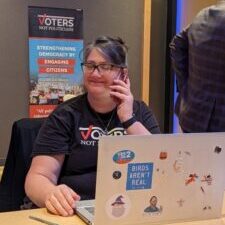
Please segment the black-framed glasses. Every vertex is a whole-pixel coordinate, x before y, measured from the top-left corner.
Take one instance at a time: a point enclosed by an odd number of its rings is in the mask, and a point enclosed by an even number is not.
[[[84,73],[86,72],[87,73],[93,73],[96,68],[100,74],[108,73],[114,69],[115,68],[121,68],[123,67],[116,65],[107,63],[103,63],[96,65],[98,64],[85,62],[80,64],[82,65],[81,66]]]

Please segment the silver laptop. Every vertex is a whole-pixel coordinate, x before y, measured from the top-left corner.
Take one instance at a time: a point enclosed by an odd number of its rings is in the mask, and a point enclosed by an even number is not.
[[[87,223],[98,225],[119,225],[146,224],[157,223],[157,224],[199,220],[204,220],[221,217],[221,213],[223,201],[223,195],[225,187],[225,133],[204,133],[202,134],[167,134],[136,136],[107,136],[101,137],[99,141],[97,174],[96,195],[95,201],[80,201],[77,212]]]

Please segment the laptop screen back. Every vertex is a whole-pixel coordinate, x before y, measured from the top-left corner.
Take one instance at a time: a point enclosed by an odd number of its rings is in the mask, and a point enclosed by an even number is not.
[[[142,224],[153,222],[160,223],[218,218],[221,214],[223,195],[225,184],[224,166],[225,158],[225,133],[212,133],[210,134],[180,134],[174,135],[168,134],[141,136],[132,136],[102,137],[99,142],[97,182],[96,190],[95,211],[95,225],[104,224],[110,225],[131,224]]]

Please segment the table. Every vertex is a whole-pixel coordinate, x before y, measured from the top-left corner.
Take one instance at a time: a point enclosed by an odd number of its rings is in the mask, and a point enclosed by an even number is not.
[[[60,225],[84,225],[86,224],[75,215],[70,217],[64,217],[53,215],[47,212],[47,210],[43,208],[39,209],[27,210],[20,211],[8,212],[4,213],[0,213],[0,224],[3,225],[43,225],[45,224],[31,219],[30,220],[29,216],[34,216],[48,221]],[[221,219],[217,219],[201,221],[196,221],[179,223],[172,224],[174,225],[225,225],[225,218]]]
[[[85,224],[80,218],[75,215],[70,217],[65,217],[53,215],[48,212],[45,208],[42,208],[38,209],[26,210],[0,213],[0,224],[3,225],[43,225],[45,224],[31,219],[30,220],[29,216],[32,216],[40,218],[59,225],[85,225]],[[225,225],[225,195],[224,198],[224,203],[222,211],[223,215],[223,218],[219,219],[208,220],[196,221],[177,223],[173,224],[174,225]],[[173,225],[171,224],[166,224],[169,225]],[[105,225],[107,224],[103,224],[101,225]],[[153,224],[148,224],[151,225]]]
[[[10,212],[0,213],[0,224],[3,225],[46,225],[43,223],[30,219],[29,216],[32,216],[40,218],[59,225],[84,225],[86,224],[75,215],[74,216],[66,217],[58,216],[50,214],[45,208],[41,208],[39,209],[26,210],[16,211]]]

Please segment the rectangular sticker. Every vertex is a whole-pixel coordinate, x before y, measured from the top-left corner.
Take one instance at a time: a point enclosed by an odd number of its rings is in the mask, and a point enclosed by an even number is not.
[[[126,190],[148,189],[151,189],[152,185],[153,164],[154,163],[130,163],[129,165],[128,163],[127,181],[126,186]]]

